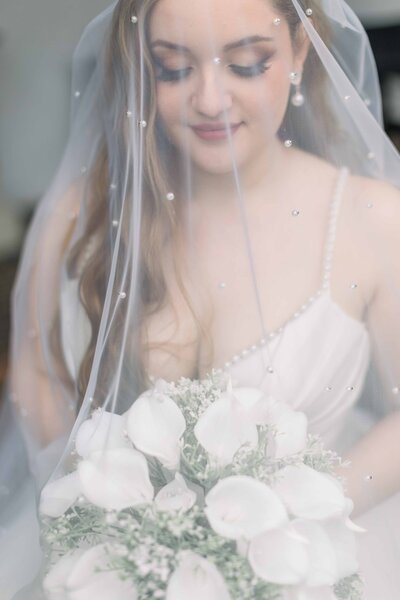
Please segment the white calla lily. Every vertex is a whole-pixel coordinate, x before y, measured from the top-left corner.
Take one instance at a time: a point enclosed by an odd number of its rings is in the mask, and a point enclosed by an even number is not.
[[[60,591],[62,592],[46,592],[46,600],[68,600],[68,597],[65,591]]]
[[[265,484],[247,476],[234,476],[220,480],[205,497],[206,505],[205,512],[212,528],[220,535],[227,538],[237,540],[244,539],[249,540],[264,531],[278,527],[287,522],[288,516],[283,503],[271,488]]]
[[[175,402],[157,387],[141,395],[134,403],[127,413],[127,428],[129,437],[137,449],[144,453],[157,458],[168,469],[173,470],[179,468],[180,456],[180,440],[186,428],[186,423],[182,412]]]
[[[308,421],[306,415],[301,412],[292,410],[288,405],[280,402],[276,402],[270,405],[268,423],[275,428],[275,433],[271,438],[267,453],[275,458],[283,458],[295,454],[304,450],[307,445],[307,439]]]
[[[188,488],[186,482],[180,473],[176,473],[174,480],[161,489],[156,496],[154,501],[157,509],[163,511],[180,511],[185,512],[194,506],[197,496],[195,492]]]
[[[309,560],[309,567],[307,576],[305,582],[306,585],[311,587],[324,586],[332,586],[338,581],[337,572],[337,563],[334,549],[329,537],[322,526],[317,522],[308,520],[298,519],[292,522],[292,525],[298,533],[308,540],[307,549]]]
[[[56,518],[62,515],[75,503],[82,491],[80,480],[77,471],[49,483],[42,489],[40,500],[40,509],[41,514],[51,517]]]
[[[237,553],[241,556],[245,558],[247,558],[248,551],[250,542],[247,540],[243,539],[239,539],[236,543],[236,547]]]
[[[123,448],[117,448],[110,450],[93,452],[87,459],[81,461],[78,466],[78,472],[84,496],[92,503],[107,510],[120,510],[152,501],[154,494],[154,490],[150,481],[147,462],[144,456],[139,452],[133,449]]]
[[[265,401],[266,397],[263,391],[258,388],[243,387],[239,387],[235,388],[231,384],[228,386],[227,393],[232,396],[233,396],[242,409],[242,410],[252,414],[253,420],[256,413],[256,409],[261,403]]]
[[[167,589],[166,600],[187,600],[188,596],[192,600],[231,600],[231,598],[224,579],[215,565],[206,559],[190,551],[182,553],[180,563],[170,578]]]
[[[130,581],[121,579],[115,571],[111,570],[109,566],[110,558],[109,551],[113,548],[105,544],[101,544],[83,553],[74,565],[66,582],[67,600],[87,600],[92,597],[98,600],[136,600],[137,596],[137,590]]]
[[[323,523],[323,527],[331,542],[336,558],[336,566],[337,580],[351,575],[357,572],[359,568],[357,556],[357,547],[355,535],[349,527],[347,522],[342,519],[329,519]]]
[[[270,424],[273,417],[273,409],[277,406],[283,406],[287,409],[288,405],[284,403],[276,401],[272,396],[267,396],[263,394],[254,406],[252,410],[254,419],[257,425],[266,425]]]
[[[360,526],[350,519],[350,516],[354,509],[354,502],[350,498],[346,498],[346,507],[343,516],[346,527],[352,531],[356,533],[366,533],[367,531],[366,529]]]
[[[90,419],[83,422],[77,433],[75,443],[76,450],[80,456],[84,458],[88,457],[91,452],[107,449],[118,448],[132,448],[132,444],[126,434],[126,423],[125,418],[119,415],[99,410],[95,410]]]
[[[314,520],[323,520],[341,515],[345,509],[346,505],[346,499],[340,484],[334,479],[328,475],[319,472],[305,465],[299,466],[287,466],[278,472],[278,480],[273,488],[283,501],[290,513],[296,517]]]
[[[249,562],[253,570],[257,576],[266,581],[282,585],[291,585],[302,583],[307,575],[310,563],[307,549],[308,541],[293,532],[290,524],[285,527],[277,528],[263,533],[251,540],[248,555]]]
[[[46,598],[50,598],[50,600],[67,600],[66,591],[66,582],[73,568],[81,556],[86,552],[83,548],[79,550],[71,551],[63,556],[51,569],[47,575],[43,578],[43,588],[46,594]]]
[[[208,407],[200,417],[194,429],[195,436],[204,449],[210,454],[216,466],[223,467],[231,463],[236,452],[245,444],[255,447],[258,442],[258,434],[254,414],[254,408],[262,396],[262,392],[256,389],[248,388],[236,388],[223,393],[220,398]]]
[[[282,600],[337,600],[337,597],[331,587],[327,586],[312,588],[305,586],[299,585],[301,586],[295,586],[284,590]]]

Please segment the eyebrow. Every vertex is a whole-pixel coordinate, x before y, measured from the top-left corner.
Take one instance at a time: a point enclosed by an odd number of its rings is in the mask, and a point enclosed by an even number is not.
[[[275,38],[256,35],[246,37],[234,42],[227,44],[223,47],[223,52],[227,52],[237,48],[254,44],[266,41],[271,41]],[[152,48],[159,46],[163,47],[168,49],[175,50],[186,53],[191,53],[190,49],[182,45],[177,44],[163,40],[157,40],[150,44]]]

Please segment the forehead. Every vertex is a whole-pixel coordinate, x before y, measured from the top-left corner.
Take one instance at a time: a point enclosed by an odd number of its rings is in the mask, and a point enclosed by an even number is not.
[[[150,37],[152,42],[158,39],[176,41],[199,50],[208,44],[216,50],[233,40],[250,35],[271,35],[276,34],[276,29],[273,25],[273,19],[278,15],[271,5],[270,0],[159,0],[153,9],[150,21]]]

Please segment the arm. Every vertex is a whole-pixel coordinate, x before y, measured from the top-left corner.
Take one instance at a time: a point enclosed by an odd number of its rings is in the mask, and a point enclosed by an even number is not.
[[[12,356],[10,372],[10,386],[13,399],[18,412],[31,456],[66,432],[73,421],[74,413],[70,408],[72,398],[71,383],[62,368],[60,353],[55,350],[52,340],[55,320],[59,311],[60,289],[60,276],[66,248],[75,224],[70,215],[77,212],[80,196],[75,188],[57,199],[57,205],[50,208],[42,206],[36,216],[26,241],[23,255],[13,296]]]
[[[355,514],[361,514],[400,490],[400,410],[399,397],[393,393],[393,389],[400,386],[400,194],[398,190],[380,182],[363,180],[359,195],[360,201],[359,222],[365,242],[372,248],[375,259],[374,270],[376,282],[374,295],[368,307],[367,322],[371,337],[373,357],[382,381],[385,396],[384,403],[389,405],[390,411],[344,458],[352,462],[350,468],[343,469],[340,474],[346,479],[345,485],[348,495],[355,501]],[[365,205],[373,203],[373,209],[365,210]],[[375,401],[383,402],[376,397]]]
[[[338,474],[344,478],[346,494],[354,501],[354,515],[360,515],[400,490],[400,411],[387,416],[374,427],[344,458],[352,462],[350,467],[341,469]]]

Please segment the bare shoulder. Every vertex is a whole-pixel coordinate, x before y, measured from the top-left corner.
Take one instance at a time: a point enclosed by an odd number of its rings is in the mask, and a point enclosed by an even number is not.
[[[351,176],[348,185],[349,213],[351,227],[358,245],[359,255],[363,257],[363,264],[367,264],[371,277],[371,289],[375,298],[386,297],[388,279],[398,280],[400,273],[400,192],[395,186],[385,181],[359,176]]]
[[[329,210],[333,192],[338,179],[339,169],[327,161],[306,151],[296,148],[291,155],[292,159],[291,168],[291,176],[287,178],[285,185],[291,186],[292,192],[299,200],[302,199],[315,213],[323,217],[323,213]]]
[[[353,209],[365,214],[367,219],[379,226],[392,228],[400,224],[400,189],[392,184],[382,180],[350,174],[346,188],[348,196],[352,203]],[[309,177],[313,185],[330,186],[332,181],[337,176],[338,168],[324,159],[303,151],[297,151],[296,158],[297,167],[304,175]],[[370,209],[365,212],[365,208]]]
[[[381,234],[395,233],[400,247],[400,189],[392,184],[382,180],[350,174],[345,190],[346,204],[349,210],[348,216],[352,221],[356,220],[358,224],[367,226],[370,233],[374,230]],[[333,184],[337,179],[339,168],[326,160],[299,149],[293,150],[295,180],[307,189],[311,188],[319,192],[331,190]]]
[[[293,155],[295,159],[296,171],[302,174],[302,176],[307,178],[313,185],[326,183],[330,183],[338,170],[337,168],[329,162],[317,156],[303,150],[295,149],[293,151]]]
[[[390,183],[380,180],[371,178],[351,175],[349,185],[354,210],[359,214],[361,221],[368,225],[368,229],[377,233],[390,235],[395,234],[398,238],[400,247],[400,190]]]
[[[393,185],[382,180],[354,175],[350,175],[349,180],[349,185],[354,201],[360,208],[365,204],[373,204],[376,209],[381,213],[382,217],[386,216],[394,216],[400,212],[400,189]],[[323,181],[330,183],[340,169],[328,161],[324,159],[302,150],[293,150],[296,162],[296,168],[307,176],[311,176],[312,181]]]

